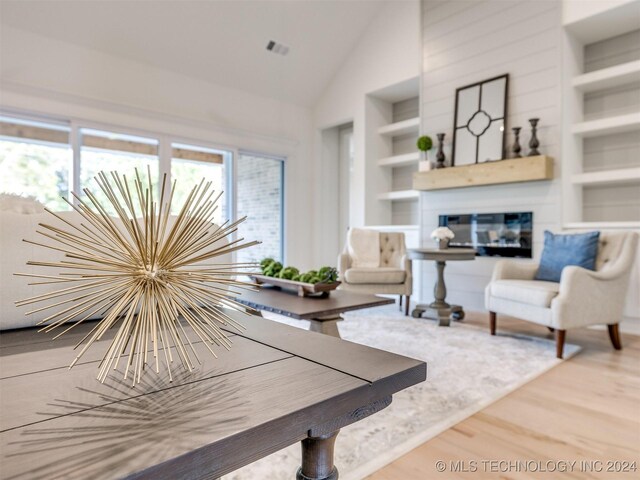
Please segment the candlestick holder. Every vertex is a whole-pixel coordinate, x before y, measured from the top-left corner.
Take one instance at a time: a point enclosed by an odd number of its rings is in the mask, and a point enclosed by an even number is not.
[[[528,156],[535,156],[540,155],[538,148],[540,143],[537,137],[537,126],[539,119],[537,118],[533,118],[529,120],[532,129],[531,138],[529,144],[530,150]]]
[[[444,162],[446,158],[444,153],[443,150],[443,143],[445,135],[445,133],[438,133],[437,135],[438,143],[439,141],[436,157],[436,168],[444,168],[445,166]]]
[[[521,127],[513,127],[512,129],[514,136],[514,142],[512,147],[513,157],[514,158],[520,158],[523,156],[520,154],[521,150],[521,146],[519,142],[519,136],[521,129]]]

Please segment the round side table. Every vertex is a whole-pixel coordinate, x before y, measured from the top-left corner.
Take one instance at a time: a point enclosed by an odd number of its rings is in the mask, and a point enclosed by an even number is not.
[[[450,319],[461,320],[464,318],[464,311],[461,305],[451,305],[446,302],[446,287],[444,279],[444,271],[447,261],[470,261],[475,259],[476,252],[474,249],[452,248],[444,249],[422,248],[416,249],[408,249],[409,258],[413,260],[428,260],[435,261],[437,273],[436,283],[434,289],[434,301],[429,304],[418,304],[413,310],[411,315],[415,318],[423,317],[438,320],[440,326],[450,326]]]

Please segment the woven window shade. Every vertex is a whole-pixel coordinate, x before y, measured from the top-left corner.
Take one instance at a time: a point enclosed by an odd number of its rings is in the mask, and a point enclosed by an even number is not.
[[[0,136],[53,143],[64,144],[69,144],[69,131],[49,128],[32,125],[28,125],[3,121],[0,121]]]
[[[82,134],[82,145],[85,147],[95,148],[105,150],[126,152],[136,154],[156,156],[158,155],[158,144],[150,144],[128,140],[106,138],[101,136],[96,136],[88,134]]]
[[[189,160],[209,163],[218,164],[224,164],[224,159],[223,155],[215,153],[192,150],[191,149],[179,148],[174,147],[172,150],[172,158],[176,159]]]

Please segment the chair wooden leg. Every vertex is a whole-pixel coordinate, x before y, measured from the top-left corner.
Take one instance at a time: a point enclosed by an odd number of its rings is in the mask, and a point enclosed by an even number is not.
[[[611,324],[607,325],[610,339],[613,346],[615,350],[621,350],[622,346],[619,331],[619,326],[616,322],[616,324]]]
[[[565,340],[565,336],[566,330],[557,329],[555,330],[556,346],[556,354],[557,358],[562,359],[563,357],[563,352]]]
[[[490,316],[490,329],[491,335],[495,335],[496,333],[496,325],[497,321],[496,317],[497,317],[495,312],[489,312]]]
[[[403,296],[401,295],[399,295],[398,306],[399,304],[399,310],[402,311],[402,300]]]
[[[407,316],[409,315],[410,301],[410,295],[406,295],[408,296],[405,296],[405,316]]]

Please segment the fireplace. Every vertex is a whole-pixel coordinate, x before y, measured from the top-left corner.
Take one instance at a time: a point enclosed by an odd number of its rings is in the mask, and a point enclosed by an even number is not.
[[[509,257],[532,258],[532,236],[533,212],[510,212],[508,213],[487,213],[444,215],[439,215],[439,226],[445,226],[452,230],[456,237],[449,242],[450,248],[475,248],[478,256],[496,256]]]

